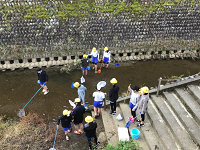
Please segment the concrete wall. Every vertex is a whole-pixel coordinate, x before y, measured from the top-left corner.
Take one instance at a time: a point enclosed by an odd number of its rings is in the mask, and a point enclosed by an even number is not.
[[[31,69],[35,67],[45,67],[58,66],[62,66],[68,64],[72,64],[70,63],[76,64],[77,61],[81,61],[82,57],[84,53],[82,52],[78,52],[74,53],[55,53],[49,54],[51,53],[45,54],[34,54],[26,55],[26,59],[19,59],[5,60],[7,61],[2,60],[0,66],[0,70],[4,71],[8,69],[11,70],[27,68]],[[129,61],[129,60],[134,61],[144,60],[167,59],[182,59],[187,58],[196,60],[195,59],[200,59],[200,54],[198,50],[196,51],[167,51],[156,51],[158,52],[152,51],[145,52],[134,50],[114,50],[116,51],[111,51],[112,56],[111,59],[112,63],[114,61],[118,62]],[[100,58],[102,58],[102,54],[100,52]]]

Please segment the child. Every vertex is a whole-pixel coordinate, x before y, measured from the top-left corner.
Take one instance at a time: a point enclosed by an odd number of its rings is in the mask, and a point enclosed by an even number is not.
[[[92,150],[92,146],[91,141],[92,137],[94,137],[95,145],[96,143],[96,148],[99,146],[100,142],[97,142],[97,138],[96,133],[97,123],[95,122],[93,122],[93,118],[91,116],[87,116],[85,119],[86,123],[87,122],[84,126],[84,130],[86,137],[87,141],[88,139],[89,146],[89,150]]]
[[[95,73],[97,73],[97,61],[99,61],[99,55],[98,50],[97,52],[95,47],[93,47],[91,54],[88,55],[92,55],[92,62],[94,67],[92,68],[95,69]]]
[[[110,50],[109,52],[108,47],[105,47],[104,49],[103,60],[103,64],[104,62],[103,67],[103,69],[106,63],[106,69],[108,69],[108,67],[110,60]]]
[[[61,124],[65,133],[66,137],[66,140],[70,140],[69,139],[68,133],[71,132],[71,123],[72,119],[71,112],[67,110],[64,110],[63,112],[63,116],[62,114],[59,118],[58,116],[57,125],[57,129],[59,126],[61,120]]]
[[[87,91],[87,88],[83,85],[78,82],[75,82],[74,84],[74,88],[75,86],[78,90],[78,96],[81,100],[84,105],[85,105],[85,91]]]
[[[81,66],[82,65],[81,69],[82,67],[82,74],[85,75],[83,74],[87,75],[87,72],[89,64],[89,60],[87,59],[88,55],[84,54],[83,57],[82,62]]]
[[[130,91],[131,95],[130,103],[129,107],[131,108],[132,119],[136,117],[136,112],[137,108],[135,109],[133,109],[138,102],[139,102],[140,94],[137,92],[139,91],[139,87],[135,85],[134,85],[130,87],[129,85],[128,90]]]
[[[37,69],[38,77],[38,81],[37,82],[41,85],[39,86],[43,86],[43,90],[42,93],[43,91],[45,96],[49,91],[46,84],[49,78],[46,72],[42,70],[42,69],[38,67]]]
[[[82,125],[83,119],[83,114],[85,113],[85,109],[84,106],[81,105],[81,100],[78,98],[76,98],[74,102],[76,105],[76,106],[73,111],[72,114],[74,118],[74,123],[75,129],[74,133],[76,134],[80,134],[83,133],[83,123]]]
[[[112,83],[112,88],[110,88],[109,93],[109,97],[111,110],[110,114],[114,116],[116,113],[116,102],[118,98],[119,86],[117,84],[117,80],[114,78],[113,77],[110,81],[111,85]]]
[[[133,109],[134,112],[137,108],[139,108],[141,116],[141,119],[136,121],[140,123],[136,126],[138,127],[142,127],[144,126],[145,114],[148,108],[149,92],[148,94],[149,90],[148,87],[144,86],[146,87],[142,87],[141,90],[141,96],[139,101],[135,106]]]
[[[101,112],[101,108],[103,103],[104,98],[105,100],[105,94],[107,94],[100,91],[101,89],[100,87],[98,90],[96,86],[96,90],[93,94],[94,102],[94,106],[95,118],[99,117]]]

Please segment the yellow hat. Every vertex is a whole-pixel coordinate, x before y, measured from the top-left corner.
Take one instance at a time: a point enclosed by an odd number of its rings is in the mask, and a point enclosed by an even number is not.
[[[63,115],[68,115],[69,112],[71,112],[65,109],[63,112]]]
[[[81,102],[80,98],[76,98],[74,102],[74,103],[78,103]]]
[[[85,119],[85,121],[89,123],[93,121],[93,118],[91,116],[87,116]]]
[[[117,80],[114,78],[113,77],[110,81],[110,83],[115,84],[117,83]]]
[[[85,54],[84,53],[83,58],[87,58],[89,56]]]
[[[80,86],[79,82],[75,82],[74,85],[74,87],[78,88]]]
[[[147,93],[149,92],[149,88],[145,86],[146,87],[142,87],[141,90],[142,92]]]
[[[96,51],[96,49],[97,48],[93,47],[92,51]]]
[[[105,47],[104,50],[107,51],[108,49],[108,47]]]

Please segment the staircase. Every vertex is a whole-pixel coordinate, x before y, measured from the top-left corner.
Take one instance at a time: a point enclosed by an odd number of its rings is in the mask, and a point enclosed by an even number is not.
[[[155,92],[151,93],[150,89],[150,99],[148,105],[148,111],[145,117],[145,126],[140,128],[136,127],[137,123],[135,122],[130,125],[129,129],[129,133],[134,128],[140,129],[140,137],[136,140],[144,150],[200,150],[200,86],[196,83],[190,83],[172,88],[166,89],[157,97]],[[128,119],[131,115],[130,109],[128,103],[126,104],[123,103],[124,99],[122,98],[118,100],[117,112],[116,116],[111,116],[108,106],[106,110],[102,109],[102,118],[103,122],[108,143],[115,146],[119,140],[117,131],[118,127],[124,127],[128,121]],[[123,120],[119,121],[115,118],[120,112],[123,116]],[[138,110],[136,114],[139,114]]]

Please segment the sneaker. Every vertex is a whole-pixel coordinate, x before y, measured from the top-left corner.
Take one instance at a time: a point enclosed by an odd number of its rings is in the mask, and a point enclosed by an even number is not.
[[[136,120],[136,122],[141,122],[141,120]]]
[[[139,123],[141,124],[137,124],[137,127],[143,127],[145,125],[143,124]]]
[[[44,95],[48,94],[50,92],[48,91],[43,93],[45,94]]]
[[[94,69],[95,69],[95,67],[91,68]]]
[[[43,89],[42,92],[45,92],[45,89]]]
[[[94,72],[97,73],[97,71]]]
[[[98,115],[95,115],[95,118],[98,118]]]
[[[97,149],[100,144],[100,142],[97,142],[96,149]]]

